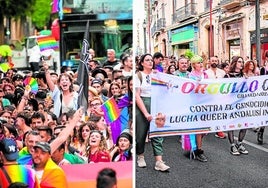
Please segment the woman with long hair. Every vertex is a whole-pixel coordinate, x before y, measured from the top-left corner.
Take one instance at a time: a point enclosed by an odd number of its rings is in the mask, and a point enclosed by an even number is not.
[[[108,127],[103,117],[102,116],[98,116],[92,115],[90,118],[89,123],[91,123],[95,128],[95,130],[97,130],[101,131],[103,135],[105,138],[107,145],[107,149],[110,150],[113,146],[114,145],[111,133],[110,127]]]
[[[153,119],[150,108],[151,100],[151,76],[153,73],[153,69],[154,65],[153,62],[153,58],[151,54],[146,53],[140,57],[139,66],[139,70],[135,76],[135,90],[136,112],[136,147],[137,161],[138,167],[142,168],[146,168],[146,163],[144,158],[145,146],[145,142],[147,135],[149,129],[150,123]],[[163,151],[163,137],[153,137],[151,141],[156,162],[154,169],[162,172],[167,171],[170,167],[165,164],[162,159]]]
[[[112,97],[116,98],[120,96],[121,94],[121,90],[120,85],[116,82],[112,82],[110,85],[108,92],[108,96],[109,98]]]
[[[82,123],[79,128],[78,131],[78,143],[76,144],[71,144],[71,146],[75,147],[79,152],[79,154],[83,157],[87,157],[87,148],[89,136],[91,131],[94,130],[94,127],[90,126],[90,124],[88,123]]]
[[[176,66],[173,64],[172,64],[168,66],[167,70],[167,74],[174,74],[176,70]]]
[[[254,61],[250,60],[249,60],[247,61],[246,61],[242,71],[243,71],[244,77],[247,78],[253,76],[258,76],[258,74],[256,72],[257,66]]]
[[[53,113],[58,117],[62,116],[60,115],[71,110],[77,110],[78,106],[78,93],[73,90],[73,85],[72,78],[69,74],[65,73],[62,73],[59,77],[58,81],[58,85],[55,85],[51,78],[49,71],[49,67],[47,63],[44,62],[43,65],[45,72],[47,83],[52,94],[51,96],[54,102],[54,109]]]
[[[109,151],[108,153],[106,142],[104,137],[101,131],[97,130],[94,130],[90,132],[90,134],[88,142],[88,151],[87,149],[88,157],[88,163],[109,162],[111,161]]]
[[[236,143],[234,137],[234,130],[228,131],[228,135],[229,143],[231,144],[230,153],[233,155],[248,154],[248,152],[242,143],[245,137],[247,129],[241,129],[239,130],[238,139]],[[244,61],[242,57],[240,56],[234,56],[230,64],[230,69],[229,73],[224,77],[229,78],[240,78],[244,76],[243,69],[244,65]]]

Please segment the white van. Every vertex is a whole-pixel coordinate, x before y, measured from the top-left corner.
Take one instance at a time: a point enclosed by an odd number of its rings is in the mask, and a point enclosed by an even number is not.
[[[38,45],[37,40],[38,37],[43,37],[41,36],[30,36],[25,39],[24,43],[20,42],[21,41],[15,40],[11,41],[11,43],[15,45],[15,48],[12,52],[12,60],[14,64],[14,68],[18,69],[19,70],[28,70],[30,69],[29,58],[32,53],[34,53],[33,51],[33,47],[37,45]],[[49,63],[50,67],[55,71],[59,73],[60,72],[60,68],[59,51],[55,50],[46,50],[40,53],[42,54],[44,60]],[[41,59],[40,60],[40,67],[42,66]]]

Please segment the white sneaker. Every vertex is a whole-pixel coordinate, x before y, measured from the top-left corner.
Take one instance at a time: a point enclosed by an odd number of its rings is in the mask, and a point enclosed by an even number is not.
[[[137,161],[138,167],[143,168],[147,167],[146,166],[146,163],[144,157],[145,156],[138,156]]]
[[[155,167],[155,171],[156,170],[164,172],[168,170],[169,170],[170,167],[166,165],[165,165],[163,161],[156,161]]]

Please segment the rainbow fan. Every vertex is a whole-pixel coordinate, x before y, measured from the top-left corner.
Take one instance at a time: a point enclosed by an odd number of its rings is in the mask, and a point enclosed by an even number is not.
[[[23,82],[27,90],[28,86],[29,87],[32,93],[36,94],[38,91],[38,85],[37,80],[31,77],[27,77]]]

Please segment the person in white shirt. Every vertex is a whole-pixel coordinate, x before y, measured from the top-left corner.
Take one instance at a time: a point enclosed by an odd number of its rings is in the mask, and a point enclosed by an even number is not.
[[[36,45],[30,50],[29,51],[29,61],[31,68],[32,72],[38,71],[39,69],[39,65],[40,59],[42,55],[40,49],[38,45]]]
[[[122,68],[122,73],[124,77],[131,76],[132,76],[133,72],[132,70],[133,64],[132,65],[133,59],[132,61],[132,56],[128,55],[126,55],[122,58],[123,70]]]
[[[215,56],[211,57],[210,58],[210,68],[205,71],[207,74],[209,79],[213,79],[222,78],[224,77],[226,73],[222,69],[218,68],[219,62],[218,58]]]
[[[209,79],[213,79],[224,78],[224,77],[226,74],[227,73],[223,70],[219,68],[218,69],[219,61],[217,56],[211,56],[209,62],[210,60],[210,68],[209,68],[205,71],[208,76]],[[218,138],[220,138],[225,139],[226,137],[225,133],[224,133],[220,131],[221,132],[216,132],[215,136]]]

